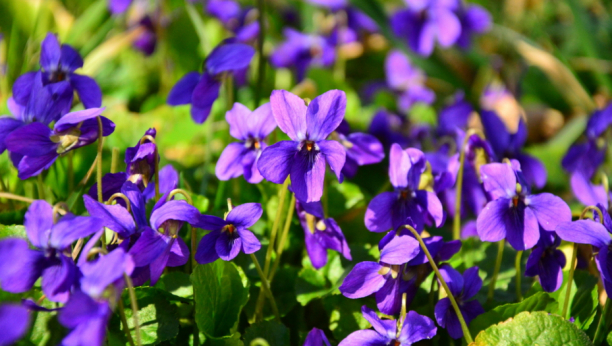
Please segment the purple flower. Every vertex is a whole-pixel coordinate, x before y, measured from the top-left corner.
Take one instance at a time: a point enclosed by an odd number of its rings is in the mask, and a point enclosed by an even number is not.
[[[494,160],[499,161],[503,160],[504,158],[515,159],[520,163],[523,174],[529,184],[541,188],[545,185],[547,176],[546,170],[543,164],[537,159],[529,155],[522,152],[522,147],[524,146],[527,136],[527,130],[525,122],[521,117],[516,134],[510,134],[504,123],[494,111],[482,110],[480,116],[486,137],[493,150],[494,156]]]
[[[457,138],[458,131],[464,132],[467,128],[470,116],[473,114],[474,110],[471,104],[464,99],[463,93],[456,93],[454,102],[441,110],[439,114],[436,132],[438,136],[449,136],[453,138]]]
[[[21,293],[30,289],[38,278],[42,276],[42,290],[50,301],[65,302],[77,278],[77,269],[70,255],[71,244],[79,238],[84,238],[96,232],[102,228],[102,222],[99,218],[76,216],[68,213],[54,223],[53,207],[43,200],[36,200],[31,204],[26,213],[24,224],[28,238],[35,249],[30,249],[27,242],[22,239],[9,238],[0,241],[0,282],[3,290],[14,293]]]
[[[252,7],[247,7],[242,9],[238,3],[232,0],[213,0],[207,2],[206,7],[207,12],[218,19],[223,24],[225,28],[233,32],[238,41],[244,43],[253,43],[257,38],[259,34],[259,24],[257,20],[257,16],[252,14],[258,14]]]
[[[600,204],[607,209],[609,204],[609,201],[612,196],[606,191],[606,187],[603,185],[596,185],[592,183],[589,178],[585,177],[583,173],[579,171],[577,171],[571,174],[570,185],[574,194],[580,203],[587,206],[592,205]]]
[[[323,267],[327,262],[327,248],[341,253],[347,260],[352,260],[349,247],[342,231],[334,219],[324,217],[323,209],[320,202],[304,203],[296,202],[296,210],[305,235],[306,248],[312,264],[314,268],[319,269]]]
[[[313,328],[308,334],[304,343],[303,346],[331,346],[324,332],[321,330],[317,328]]]
[[[383,109],[381,109],[374,115],[368,128],[368,132],[380,140],[386,150],[390,148],[392,144],[396,143],[400,145],[400,147],[407,147],[409,143],[409,140],[406,134],[408,126],[408,122],[406,118],[389,112]]]
[[[116,15],[120,14],[124,12],[128,9],[132,2],[132,0],[109,0],[108,5],[109,9],[112,14]]]
[[[48,169],[59,156],[77,148],[90,144],[98,139],[98,122],[96,118],[100,116],[102,120],[103,130],[103,135],[107,136],[114,132],[114,123],[100,115],[105,108],[93,108],[69,113],[56,122],[52,131],[43,123],[35,122],[19,128],[6,137],[5,144],[11,154],[11,158],[19,171],[19,179],[25,179],[40,174],[43,170]]]
[[[263,180],[263,179],[257,167],[257,163],[262,152],[267,146],[265,139],[276,127],[276,123],[269,103],[264,104],[252,112],[245,106],[239,103],[235,103],[232,109],[226,113],[226,119],[230,128],[230,135],[241,142],[231,143],[225,148],[220,157],[215,168],[215,172],[218,179],[223,180],[228,180],[243,175],[249,183],[256,184]]]
[[[413,66],[406,55],[398,50],[391,50],[387,57],[385,63],[386,80],[389,87],[398,94],[398,108],[403,111],[408,111],[414,103],[419,102],[430,104],[435,100],[435,93],[430,89],[425,86],[426,76],[421,70]]]
[[[346,105],[346,96],[344,92],[339,90],[331,90],[317,97],[306,106],[303,100],[292,93],[282,90],[276,90],[272,93],[270,102],[274,117],[280,129],[290,137],[290,141],[281,141],[266,148],[262,153],[258,163],[258,168],[263,177],[267,180],[279,184],[283,183],[289,174],[291,178],[291,185],[297,199],[304,202],[314,202],[319,201],[322,195],[326,162],[340,181],[341,171],[346,161],[346,153],[341,144],[336,141],[326,139],[339,125],[344,117]]]
[[[437,329],[432,320],[413,311],[409,311],[406,315],[404,320],[400,321],[401,329],[397,331],[398,323],[396,320],[381,320],[374,311],[363,305],[362,312],[365,319],[371,324],[374,329],[360,330],[353,332],[340,342],[339,346],[361,346],[365,345],[372,346],[385,346],[389,345],[404,346],[412,345],[420,340],[429,339],[436,335]]]
[[[332,138],[335,136],[338,141],[342,144],[346,151],[346,161],[342,171],[343,177],[351,178],[355,175],[359,166],[374,164],[380,162],[384,157],[384,148],[378,139],[370,134],[362,133],[350,133],[350,128],[347,122],[343,120],[339,127],[332,134]]]
[[[191,114],[192,118],[196,123],[201,124],[208,118],[214,102],[218,97],[221,84],[221,78],[223,74],[228,73],[235,74],[247,69],[255,52],[253,48],[246,44],[234,42],[232,39],[228,39],[216,47],[204,61],[204,73],[191,72],[187,74],[176,83],[168,95],[167,104],[174,106],[191,104]]]
[[[422,230],[425,224],[435,224],[438,228],[443,222],[445,217],[441,202],[434,192],[426,190],[420,188],[419,184],[422,173],[425,171],[427,163],[425,156],[420,150],[413,148],[402,150],[398,144],[392,144],[390,152],[390,159],[389,174],[391,182],[394,188],[394,192],[383,192],[372,199],[366,211],[365,218],[366,228],[373,232],[383,232],[392,228],[396,228],[406,223],[409,216],[415,224],[417,230]]]
[[[30,322],[30,312],[25,306],[17,304],[11,304],[5,303],[0,305],[0,329],[3,331],[0,334],[0,346],[6,346],[13,345],[18,340],[24,336],[28,330]]]
[[[40,64],[42,69],[40,75],[36,72],[30,72],[23,75],[17,79],[13,88],[13,96],[18,104],[25,106],[26,105],[37,78],[42,78],[43,85],[56,84],[54,88],[64,88],[69,87],[71,91],[67,94],[62,94],[68,104],[72,103],[73,90],[77,92],[81,101],[86,108],[97,108],[101,106],[102,96],[100,88],[93,78],[74,73],[75,70],[83,66],[83,59],[75,49],[68,45],[61,45],[54,34],[48,33],[41,45]]]
[[[302,81],[305,77],[308,69],[311,65],[316,66],[329,67],[335,62],[335,51],[333,46],[322,36],[301,33],[291,28],[286,28],[283,33],[287,40],[280,44],[274,51],[270,57],[270,61],[271,65],[277,68],[293,68],[296,73],[296,77],[298,82]]]
[[[525,269],[525,276],[533,277],[538,275],[541,286],[545,292],[553,292],[559,289],[563,282],[563,269],[566,264],[566,258],[562,250],[557,250],[562,240],[553,232],[541,231],[538,243],[533,249],[527,261]]]
[[[196,261],[201,264],[205,264],[213,262],[219,258],[226,261],[232,260],[239,254],[241,250],[246,254],[251,254],[257,251],[261,248],[261,244],[257,238],[248,228],[254,225],[259,219],[263,212],[260,204],[256,203],[248,203],[234,207],[228,214],[224,220],[216,216],[202,215],[196,227],[212,231],[201,239],[195,257]]]
[[[554,231],[558,224],[571,220],[571,211],[565,202],[560,198],[549,193],[531,195],[529,188],[521,174],[519,162],[513,159],[511,163],[492,163],[481,166],[480,171],[485,190],[489,193],[493,200],[487,204],[478,216],[477,223],[478,233],[482,241],[496,242],[505,238],[516,250],[522,250],[529,249],[536,245],[540,237],[540,227],[546,231]]]
[[[139,27],[143,28],[143,32],[134,40],[133,46],[138,50],[142,52],[145,56],[149,56],[153,54],[156,48],[157,39],[157,35],[153,21],[150,16],[146,15],[138,22]]]
[[[456,43],[462,32],[461,23],[456,13],[459,6],[459,0],[405,0],[408,4],[408,8],[397,12],[391,17],[391,25],[395,34],[399,37],[406,40],[410,48],[417,53],[423,56],[429,56],[433,52],[436,41],[443,47],[449,47]]]
[[[469,300],[478,293],[482,286],[482,280],[478,274],[479,267],[472,267],[464,271],[463,276],[449,265],[444,263],[439,269],[442,276],[446,282],[461,311],[462,316],[467,324],[479,315],[485,312],[481,305],[477,300]],[[447,330],[453,339],[457,339],[463,337],[463,332],[457,315],[452,306],[449,298],[446,297],[438,301],[435,308],[435,316],[439,325]]]
[[[484,33],[490,30],[492,26],[492,19],[490,13],[480,6],[471,4],[467,6],[463,4],[458,9],[457,15],[461,23],[461,33],[457,41],[457,45],[465,49],[469,48],[473,36]]]

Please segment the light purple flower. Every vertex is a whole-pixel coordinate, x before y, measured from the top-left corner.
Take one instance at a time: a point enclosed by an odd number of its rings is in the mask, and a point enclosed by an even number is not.
[[[403,111],[408,111],[415,102],[422,102],[426,104],[431,104],[435,99],[435,93],[430,89],[425,86],[426,77],[423,71],[417,68],[411,64],[408,57],[403,53],[398,50],[392,50],[388,55],[385,62],[385,70],[387,83],[389,87],[398,94],[398,108]]]
[[[377,163],[383,160],[384,156],[384,148],[378,139],[372,135],[364,133],[350,133],[350,128],[346,120],[344,120],[332,135],[332,138],[337,135],[337,140],[342,144],[346,151],[346,161],[342,171],[343,176],[349,178],[354,177],[359,166],[373,164]]]
[[[287,40],[280,44],[274,51],[270,57],[270,61],[271,65],[277,68],[293,68],[296,72],[298,82],[302,81],[305,77],[308,69],[311,65],[327,67],[331,66],[335,60],[335,52],[334,48],[324,37],[316,35],[304,34],[290,28],[286,28],[283,33]]]

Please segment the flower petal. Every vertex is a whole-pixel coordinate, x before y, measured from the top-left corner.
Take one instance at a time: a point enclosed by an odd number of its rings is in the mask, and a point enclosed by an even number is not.
[[[312,100],[308,106],[306,112],[306,121],[307,133],[310,140],[318,141],[326,139],[340,124],[344,118],[346,106],[346,94],[340,90],[330,90]]]
[[[204,236],[200,241],[195,255],[195,260],[200,264],[205,264],[213,262],[220,257],[215,250],[216,242],[222,232],[219,230],[213,230],[213,231]]]
[[[504,216],[508,211],[510,207],[511,201],[504,198],[498,199],[488,203],[478,216],[477,221],[477,231],[479,236],[482,241],[495,242],[502,240],[506,237],[506,229]]]
[[[30,311],[24,306],[16,304],[11,304],[8,303],[0,305],[0,323],[3,327],[3,331],[0,335],[0,345],[11,345],[25,335],[28,330],[30,322]]]
[[[237,231],[242,241],[242,249],[245,254],[251,254],[257,252],[261,248],[261,244],[255,235],[251,231],[244,229],[238,228]]]
[[[463,279],[464,283],[462,295],[463,299],[468,299],[472,297],[478,293],[482,287],[482,280],[479,275],[479,267],[472,267],[465,270],[463,274]]]
[[[298,152],[297,147],[299,143],[292,141],[281,141],[265,148],[262,152],[257,163],[257,167],[262,176],[267,180],[277,184],[283,184],[290,172],[295,157]]]
[[[201,214],[197,209],[183,200],[170,200],[157,209],[152,212],[150,219],[151,226],[157,231],[165,221],[170,220],[183,221],[188,223],[194,225],[199,223]]]
[[[51,205],[44,200],[34,200],[25,215],[24,224],[29,241],[30,240],[31,244],[38,248],[45,248],[48,244],[50,232],[53,225],[53,209]]]
[[[92,78],[87,76],[81,75],[75,73],[71,75],[70,79],[70,83],[76,91],[81,101],[86,108],[96,108],[101,106],[102,102],[102,94],[101,90],[96,81]]]
[[[243,157],[248,151],[243,143],[230,143],[223,151],[220,156],[215,167],[215,173],[218,179],[224,181],[238,177],[243,174],[244,170],[242,163]]]
[[[480,114],[480,118],[484,129],[485,135],[496,155],[498,159],[502,158],[510,143],[510,133],[503,122],[495,111],[486,110],[482,110]]]
[[[520,204],[518,208],[509,208],[504,217],[504,225],[506,228],[506,239],[512,246],[512,247],[518,251],[529,249],[536,245],[540,236],[538,221],[534,212],[529,208],[520,208]]]
[[[325,160],[320,152],[313,159],[308,155],[303,155],[302,153],[298,153],[292,163],[291,171],[290,175],[291,179],[291,187],[297,199],[304,202],[315,202],[321,199],[323,192],[323,187],[325,172]]]
[[[173,86],[168,95],[167,104],[174,106],[188,104],[192,103],[192,96],[193,92],[197,85],[200,80],[201,76],[198,72],[189,72],[184,76]]]
[[[392,213],[394,209],[394,206],[397,201],[397,195],[393,192],[383,192],[372,199],[368,205],[365,215],[365,224],[367,229],[372,232],[383,232],[392,228]]]
[[[334,140],[322,140],[317,143],[319,147],[326,161],[329,165],[331,169],[336,175],[338,180],[342,182],[341,175],[341,171],[345,164],[346,158],[346,152],[342,145],[338,142]]]
[[[532,195],[528,197],[528,206],[534,213],[541,227],[547,231],[554,231],[558,224],[571,221],[572,217],[571,211],[569,207],[560,197],[547,193],[542,193],[537,195]]]
[[[261,204],[257,203],[244,203],[246,204],[239,205],[233,208],[228,214],[226,220],[232,223],[237,227],[242,227],[246,228],[250,227],[256,223],[262,215],[263,211]]]
[[[35,122],[29,124],[14,131],[5,139],[5,145],[9,151],[23,155],[36,157],[39,156],[44,156],[56,152],[57,144],[51,141],[50,137],[52,133],[50,129],[45,125],[39,122]]]
[[[166,249],[169,238],[156,231],[149,228],[142,231],[138,239],[130,249],[129,252],[133,259],[135,267],[142,267],[150,264],[162,254]]]
[[[449,265],[445,264],[440,266],[439,270],[444,280],[448,286],[453,296],[458,297],[462,292],[464,288],[464,280],[462,275],[456,270]]]
[[[229,261],[233,259],[239,254],[242,247],[242,241],[240,237],[234,237],[229,234],[229,232],[221,232],[215,243],[215,249],[217,253],[222,260]]]
[[[371,309],[364,305],[361,310],[363,316],[372,326],[376,332],[383,336],[386,336],[390,338],[394,338],[396,334],[397,325],[396,321],[392,320],[381,320],[377,314]]]
[[[431,319],[425,316],[420,315],[413,311],[408,311],[405,321],[400,332],[400,341],[402,341],[402,345],[411,345],[421,340],[434,338],[432,337],[436,335],[437,329]]]
[[[386,244],[380,250],[380,261],[392,265],[401,265],[406,263],[413,259],[420,251],[420,246],[418,241],[413,237],[407,234],[400,234],[395,236]]]
[[[344,339],[339,343],[339,346],[387,346],[392,341],[386,337],[381,335],[375,331],[367,329],[369,330],[359,330],[354,332],[350,334]]]
[[[192,105],[191,108],[191,115],[194,122],[201,124],[208,118],[214,102],[218,97],[221,84],[217,79],[205,72],[191,94]]]
[[[61,53],[60,64],[62,68],[67,68],[68,71],[72,72],[77,69],[83,67],[83,60],[81,56],[74,48],[69,45],[65,44],[61,46]]]
[[[0,287],[5,291],[13,293],[20,293],[30,290],[36,281],[41,275],[45,265],[44,256],[42,252],[29,249],[27,242],[24,239],[10,238],[0,240]]]
[[[64,255],[60,255],[60,259],[57,262],[43,270],[41,286],[44,293],[49,300],[56,302],[64,303],[67,302],[72,288],[78,278],[78,271],[72,259]]]
[[[297,141],[304,139],[307,131],[307,123],[306,119],[307,107],[303,99],[285,90],[274,90],[270,97],[270,103],[273,115],[279,128],[291,138],[292,140]]]
[[[58,67],[60,61],[61,53],[61,49],[60,44],[56,36],[52,33],[47,33],[46,38],[41,42],[40,64],[43,69],[47,71],[55,71]]]
[[[166,265],[169,267],[175,267],[180,266],[186,264],[189,260],[189,256],[190,252],[189,249],[181,237],[177,237],[173,243],[171,247],[168,260]]]
[[[362,262],[355,265],[353,269],[349,273],[344,280],[339,289],[345,297],[353,299],[362,298],[370,295],[376,292],[385,284],[386,280],[379,272],[382,268],[382,266],[375,262]]]
[[[590,220],[577,220],[579,221],[561,223],[556,227],[555,231],[560,238],[566,241],[574,243],[592,245],[598,248],[606,248],[611,241],[610,235],[606,229],[601,223]]]
[[[480,168],[481,177],[485,190],[490,194],[493,199],[504,198],[510,198],[516,195],[516,184],[517,182],[515,174],[511,166],[505,163],[493,163],[482,165]]]
[[[206,59],[205,63],[206,71],[212,75],[217,75],[226,71],[236,71],[248,67],[255,52],[255,50],[249,45],[241,43],[223,43],[225,44],[218,45],[209,55]]]
[[[515,157],[520,163],[522,172],[529,183],[536,186],[536,187],[541,188],[546,184],[547,177],[547,173],[546,169],[541,161],[529,155],[525,154],[519,154]]]

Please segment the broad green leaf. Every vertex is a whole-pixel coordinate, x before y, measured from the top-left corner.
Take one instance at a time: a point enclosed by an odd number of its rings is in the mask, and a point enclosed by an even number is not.
[[[188,298],[192,297],[193,293],[193,287],[190,280],[189,274],[181,272],[170,272],[163,275],[160,281],[161,285],[158,284],[160,287],[173,295],[184,298]]]
[[[27,237],[25,229],[23,225],[0,225],[0,238],[5,238],[9,237],[27,239]]]
[[[574,276],[577,286],[577,290],[574,295],[570,308],[570,316],[574,318],[577,326],[583,330],[587,330],[595,318],[595,317],[599,303],[598,297],[597,278],[584,271],[576,271]]]
[[[369,322],[362,316],[361,309],[364,304],[361,300],[350,300],[341,295],[333,295],[323,299],[324,306],[329,316],[329,327],[336,339],[341,340],[347,337],[348,335],[357,330],[370,328]]]
[[[296,281],[296,293],[298,302],[302,305],[307,305],[311,300],[322,297],[328,293],[331,288],[323,274],[313,268],[303,268],[300,272]]]
[[[143,344],[156,344],[174,338],[178,333],[179,328],[178,313],[176,306],[172,304],[165,298],[164,291],[151,287],[140,287],[135,289],[138,306],[138,320]],[[126,316],[130,330],[135,341],[136,335],[133,322],[133,317],[129,296],[126,291],[123,296]]]
[[[542,292],[539,292],[527,298],[519,303],[501,305],[479,316],[471,322],[469,326],[470,332],[474,335],[490,326],[508,319],[521,312],[542,311],[553,313],[557,312],[558,308],[557,302],[546,293]]]
[[[289,345],[289,330],[284,325],[274,321],[264,321],[252,325],[246,329],[244,337],[244,343],[246,346],[250,346],[254,344],[258,345],[262,345],[262,343],[257,344],[257,339],[262,339],[266,341],[269,346],[282,346]]]
[[[248,284],[243,283],[243,280],[235,265],[231,262],[219,260],[212,263],[197,266],[191,276],[191,281],[193,285],[196,305],[196,313],[195,318],[199,329],[209,338],[226,338],[234,334],[240,314],[249,297],[248,290]]]
[[[474,342],[469,346],[529,346],[536,345],[559,346],[586,346],[593,345],[585,333],[574,324],[564,319],[557,315],[552,315],[546,312],[539,311],[537,312],[523,312],[506,321],[493,326],[479,333]]]
[[[241,341],[240,333],[235,333],[232,337],[224,339],[207,339],[204,344],[204,346],[243,346],[244,344],[242,340]]]

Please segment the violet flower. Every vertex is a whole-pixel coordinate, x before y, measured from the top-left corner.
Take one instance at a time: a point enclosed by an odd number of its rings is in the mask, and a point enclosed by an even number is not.
[[[107,136],[113,133],[115,124],[101,114],[105,108],[92,108],[84,110],[68,113],[55,123],[53,131],[49,129],[46,124],[35,122],[19,128],[6,137],[5,144],[8,150],[13,154],[11,158],[18,170],[20,179],[26,179],[39,174],[50,167],[59,156],[78,148],[92,143],[98,140],[98,132],[99,126],[96,118],[100,116],[102,120],[103,136]]]
[[[553,292],[559,289],[563,282],[563,269],[566,264],[566,258],[563,252],[558,249],[562,239],[553,232],[541,231],[539,240],[529,256],[525,269],[525,276],[531,277],[538,276],[540,284],[545,292]]]
[[[398,108],[403,111],[408,111],[412,107],[414,103],[421,102],[427,104],[431,104],[435,99],[435,93],[430,89],[425,86],[426,77],[423,71],[413,66],[406,55],[398,50],[391,50],[388,55],[385,62],[385,70],[387,83],[390,88],[398,94]]]
[[[53,207],[44,200],[36,200],[31,204],[26,213],[24,224],[29,241],[35,249],[30,249],[27,242],[23,239],[9,238],[0,241],[0,282],[3,290],[13,293],[19,293],[29,291],[38,278],[42,276],[42,290],[50,301],[63,302],[67,300],[69,293],[78,277],[77,270],[70,253],[72,243],[80,238],[84,238],[96,232],[102,228],[102,221],[97,218],[71,215],[69,212],[54,223]]]
[[[76,91],[85,108],[97,108],[101,106],[102,98],[102,94],[100,88],[93,78],[75,73],[73,72],[83,66],[83,60],[79,53],[72,47],[65,44],[61,45],[54,34],[48,33],[43,41],[41,45],[40,64],[42,69],[40,75],[36,72],[30,72],[23,75],[16,80],[13,89],[13,97],[18,104],[25,106],[30,97],[30,95],[37,78],[42,78],[43,85],[57,84],[53,87],[60,88],[69,87],[71,91],[65,96],[67,104],[71,104],[73,96],[73,90]]]
[[[332,133],[332,137],[339,141],[346,150],[346,159],[344,167],[342,169],[342,176],[349,178],[354,177],[359,166],[374,164],[383,160],[384,156],[384,148],[378,139],[372,135],[364,133],[350,133],[350,127],[344,119],[334,133]]]
[[[402,150],[398,144],[392,144],[390,152],[390,159],[389,174],[391,182],[394,188],[394,192],[384,192],[371,199],[365,214],[365,224],[367,229],[373,232],[383,232],[393,228],[397,228],[403,225],[409,216],[414,222],[417,230],[422,230],[425,224],[435,224],[438,228],[443,222],[445,217],[441,202],[434,192],[419,188],[421,176],[425,170],[427,162],[424,154],[420,150],[413,148]]]
[[[254,184],[261,182],[263,178],[257,167],[257,163],[262,152],[267,146],[265,139],[276,127],[276,123],[269,103],[262,105],[252,112],[245,106],[239,103],[235,103],[232,109],[226,113],[226,119],[230,128],[230,135],[241,141],[228,144],[221,154],[215,168],[215,172],[218,179],[223,180],[227,180],[243,175],[248,182]]]
[[[374,115],[368,128],[368,132],[380,140],[385,150],[389,150],[392,144],[397,143],[403,148],[409,146],[409,140],[406,134],[408,126],[408,121],[405,117],[391,113],[383,109],[381,109]]]
[[[153,21],[149,15],[145,15],[143,18],[138,21],[138,26],[143,30],[141,34],[134,40],[133,45],[136,49],[142,52],[145,56],[149,56],[153,54],[156,48],[157,44],[157,35],[155,27]]]
[[[286,41],[278,45],[270,57],[270,62],[273,67],[278,68],[291,68],[295,70],[297,82],[301,82],[305,78],[308,68],[312,66],[330,67],[335,62],[335,51],[333,46],[322,36],[311,34],[304,34],[291,28],[287,28],[283,30]]]
[[[207,12],[218,19],[226,29],[234,33],[235,37],[239,42],[246,43],[253,43],[257,40],[259,33],[259,24],[257,20],[257,10],[251,7],[241,8],[238,3],[232,0],[213,0],[206,3],[205,7]]]
[[[324,332],[321,330],[317,328],[313,328],[308,334],[304,343],[303,346],[331,346]]]
[[[491,14],[486,10],[480,6],[472,4],[467,5],[461,4],[458,9],[457,14],[461,24],[461,33],[457,40],[457,45],[465,50],[470,46],[472,39],[475,35],[484,33],[490,30],[493,24]]]
[[[409,8],[396,12],[391,19],[391,26],[395,34],[399,37],[406,40],[410,48],[417,53],[423,56],[429,56],[433,52],[436,41],[443,47],[449,47],[456,43],[461,34],[461,23],[456,13],[459,6],[459,0],[406,0]]]
[[[125,12],[129,7],[131,4],[133,0],[109,0],[108,2],[108,6],[111,13],[115,15],[121,14]]]
[[[201,124],[208,118],[214,102],[218,97],[221,84],[221,80],[224,74],[234,74],[242,71],[248,67],[252,58],[255,53],[254,49],[248,45],[236,42],[232,39],[228,39],[223,42],[214,49],[205,60],[203,73],[193,72],[188,73],[177,82],[169,93],[167,101],[169,105],[175,106],[187,104],[191,104],[191,115],[194,122]]]
[[[201,264],[205,264],[213,262],[219,258],[225,261],[230,261],[238,255],[241,250],[246,254],[251,254],[257,251],[261,248],[261,244],[257,238],[248,228],[254,225],[262,215],[263,211],[259,203],[247,203],[235,207],[228,213],[225,219],[214,216],[206,215],[202,215],[196,227],[211,231],[200,240],[195,256],[196,261]]]
[[[291,185],[297,199],[304,202],[318,202],[322,196],[326,162],[332,170],[337,177],[341,181],[341,171],[346,161],[346,153],[341,144],[336,141],[326,139],[339,125],[344,117],[346,105],[346,96],[344,92],[339,90],[331,90],[317,97],[306,106],[303,100],[292,93],[282,90],[276,90],[272,92],[270,102],[274,117],[280,129],[289,136],[291,140],[278,142],[266,148],[262,153],[258,162],[258,168],[262,176],[267,180],[281,185],[289,175],[291,179]]]
[[[467,324],[479,315],[485,312],[480,303],[476,300],[469,300],[478,293],[482,286],[482,280],[478,274],[479,267],[472,267],[466,270],[462,275],[448,264],[444,264],[439,269],[440,273],[447,284],[461,312],[463,318]],[[463,333],[459,319],[448,297],[444,297],[438,301],[435,308],[435,314],[436,320],[441,327],[445,328],[453,339],[457,339],[462,337]]]
[[[0,346],[7,346],[12,345],[26,334],[29,328],[30,320],[30,312],[24,305],[17,304],[4,303],[0,305],[0,329],[3,331],[0,334]]]
[[[314,268],[319,269],[326,265],[328,258],[327,249],[339,252],[348,260],[352,260],[349,246],[341,229],[333,218],[325,218],[321,202],[303,203],[296,201],[296,211],[301,224],[304,231],[306,247],[310,260]]]
[[[543,193],[531,196],[529,186],[525,183],[518,161],[512,159],[512,163],[492,163],[481,166],[480,171],[485,190],[489,193],[493,200],[487,204],[478,216],[477,223],[478,233],[482,241],[497,242],[504,238],[518,251],[529,249],[536,245],[540,237],[540,227],[546,231],[554,231],[558,224],[571,220],[571,211],[567,204],[560,198],[549,193]]]
[[[400,321],[401,328],[398,333],[398,322],[395,320],[381,320],[374,311],[363,305],[362,310],[363,317],[371,324],[374,329],[360,330],[353,332],[340,342],[339,346],[361,346],[365,345],[372,346],[386,346],[390,345],[403,346],[410,346],[421,340],[430,339],[436,335],[437,329],[432,320],[413,311],[408,311],[403,321]]]

